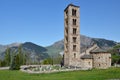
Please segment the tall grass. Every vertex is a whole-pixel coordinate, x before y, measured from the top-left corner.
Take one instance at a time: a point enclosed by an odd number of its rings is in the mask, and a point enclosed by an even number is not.
[[[24,73],[20,71],[14,71],[4,70],[0,70],[0,80],[103,80],[116,79],[120,79],[120,68],[111,68],[109,69],[103,70],[95,69],[87,71],[79,71],[63,72],[54,73],[42,74],[32,74]]]

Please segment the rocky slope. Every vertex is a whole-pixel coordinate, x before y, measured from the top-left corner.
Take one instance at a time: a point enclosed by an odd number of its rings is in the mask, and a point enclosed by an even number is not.
[[[54,43],[54,44],[47,47],[43,47],[38,45],[31,42],[21,43],[15,43],[8,45],[0,45],[0,59],[3,59],[4,58],[5,50],[8,48],[6,47],[10,47],[12,49],[17,50],[19,45],[23,46],[22,47],[23,52],[28,55],[31,59],[32,60],[34,60],[35,56],[38,60],[40,59],[42,60],[49,57],[53,57],[60,56],[60,54],[63,54],[64,48],[64,40],[61,40]],[[99,47],[103,48],[108,49],[116,45],[117,43],[117,42],[110,40],[103,39],[97,38],[93,38],[82,35],[81,34],[80,40],[81,38],[81,45],[80,43],[81,47],[81,51],[83,51],[86,47],[90,47],[93,43],[96,43]]]

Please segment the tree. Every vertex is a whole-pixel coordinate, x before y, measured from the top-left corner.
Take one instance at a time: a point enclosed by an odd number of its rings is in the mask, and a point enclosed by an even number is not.
[[[22,49],[20,45],[18,48],[18,52],[16,54],[14,51],[12,58],[11,65],[10,66],[10,70],[19,70],[21,65],[23,64],[23,60]]]
[[[25,53],[21,56],[23,57],[22,65],[25,65],[27,60],[27,55]]]
[[[53,60],[50,58],[48,58],[44,60],[43,63],[44,64],[52,64],[53,66]]]
[[[119,53],[120,49],[120,44],[118,44],[115,46],[110,50],[108,51],[111,53],[112,57],[112,65],[116,64],[120,64],[120,51]]]
[[[22,65],[26,64],[26,54],[22,51],[22,47],[21,44],[18,48],[18,52],[20,60],[20,64]]]
[[[48,60],[46,58],[43,62],[43,64],[49,64]]]
[[[20,68],[20,59],[19,54],[15,55],[14,55],[12,59],[11,65],[10,66],[10,70],[19,70]]]
[[[18,70],[20,69],[21,64],[20,59],[21,61],[20,56],[20,54],[17,54],[15,58],[15,69]]]
[[[19,62],[22,66],[23,63],[23,56],[22,51],[22,47],[21,44],[18,48],[18,50]]]
[[[4,66],[10,66],[11,58],[10,52],[10,48],[7,48],[5,52],[5,59],[4,60],[6,65]]]
[[[119,60],[120,60],[120,56],[114,55],[112,55],[112,64],[115,64],[113,63],[118,64]]]
[[[0,66],[2,67],[6,66],[6,62],[3,60],[0,61]]]

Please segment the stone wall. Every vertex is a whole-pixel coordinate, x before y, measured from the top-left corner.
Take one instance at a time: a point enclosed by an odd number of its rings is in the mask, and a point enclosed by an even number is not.
[[[83,66],[81,67],[86,68],[92,69],[93,63],[92,59],[83,59]]]
[[[94,53],[92,54],[93,58],[93,67],[96,68],[105,69],[111,67],[111,54],[110,53],[106,53],[100,52],[98,53]]]
[[[80,59],[80,31],[79,29],[80,25],[79,21],[80,23],[80,18],[79,7],[77,6],[71,5],[67,5],[69,6],[65,9],[64,14],[64,28],[65,26],[64,33],[64,65],[69,67],[70,66],[75,66],[80,64],[80,61],[79,63]],[[76,15],[74,15],[72,14],[74,9],[75,11],[76,9]],[[77,39],[76,40],[74,43],[73,38],[73,37]],[[76,20],[75,24],[73,24],[73,20]],[[74,48],[75,45],[75,50]]]

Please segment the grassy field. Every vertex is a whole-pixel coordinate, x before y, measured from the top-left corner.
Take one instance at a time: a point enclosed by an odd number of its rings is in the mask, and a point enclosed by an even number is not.
[[[85,71],[80,71],[64,72],[53,73],[45,74],[32,74],[24,73],[20,71],[14,71],[4,70],[0,70],[0,80],[103,80],[116,79],[120,79],[120,68],[109,68],[111,69],[101,70],[97,70],[93,69],[95,70]]]

